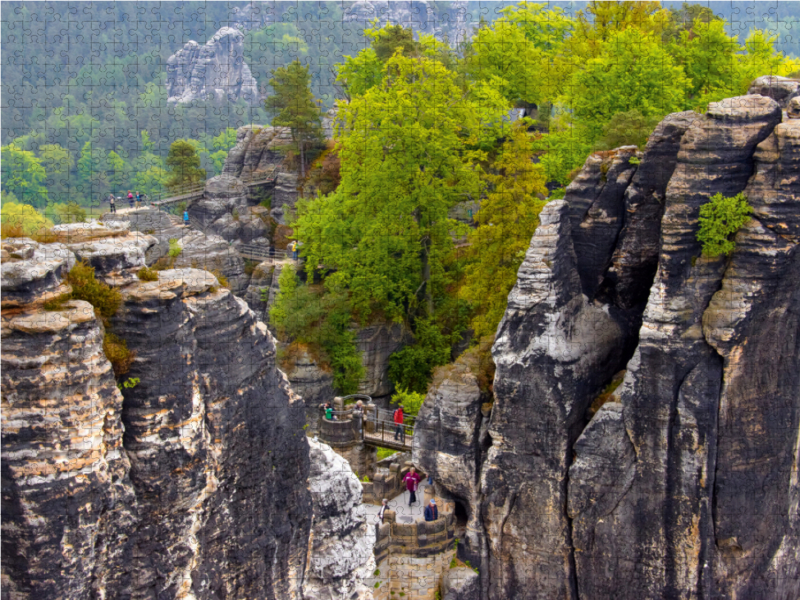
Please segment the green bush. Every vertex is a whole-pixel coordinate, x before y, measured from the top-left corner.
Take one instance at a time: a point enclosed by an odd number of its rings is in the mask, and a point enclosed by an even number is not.
[[[169,240],[169,249],[168,254],[170,258],[176,258],[180,255],[182,251],[182,247],[181,247],[178,239],[173,238]]]
[[[379,461],[389,457],[397,453],[397,451],[388,448],[378,447],[377,450],[377,460]]]
[[[145,266],[140,269],[137,273],[137,277],[142,281],[150,282],[153,281],[158,281],[158,272]]]
[[[104,323],[108,326],[108,319],[117,312],[122,300],[119,290],[98,281],[95,276],[95,269],[82,261],[75,264],[66,277],[67,282],[71,285],[72,291],[70,295],[71,299],[75,299],[87,301],[94,307],[95,311]]]
[[[416,417],[425,399],[425,394],[415,392],[402,388],[398,388],[396,392],[391,399],[392,404],[402,405],[404,410],[404,414],[409,416]]]
[[[279,290],[273,306],[270,310],[270,323],[281,341],[298,343],[308,347],[319,361],[320,368],[330,368],[333,373],[333,384],[338,393],[345,394],[355,393],[364,374],[360,353],[356,349],[356,334],[352,328],[351,311],[346,294],[334,292],[324,293],[322,289],[313,288],[299,282],[293,268],[286,266],[279,276]],[[266,301],[266,289],[262,293],[262,299]]]
[[[715,257],[723,254],[728,255],[735,249],[735,243],[730,239],[749,218],[752,210],[744,194],[740,193],[733,197],[727,198],[718,193],[700,208],[699,220],[700,226],[696,239],[703,244],[702,253],[708,257]]]
[[[417,322],[415,343],[396,352],[389,358],[389,378],[400,388],[425,394],[434,367],[446,364],[450,361],[451,344],[453,340],[442,332],[441,328],[437,326],[433,319],[423,319]]]

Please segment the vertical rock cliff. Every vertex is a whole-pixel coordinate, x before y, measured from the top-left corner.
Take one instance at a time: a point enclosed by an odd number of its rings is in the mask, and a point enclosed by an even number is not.
[[[442,486],[469,502],[470,523],[465,548],[473,561],[480,560],[482,598],[731,598],[800,598],[797,464],[800,460],[800,263],[797,250],[800,224],[800,120],[789,119],[774,99],[755,94],[712,103],[704,116],[690,112],[669,115],[656,129],[642,154],[628,147],[591,156],[562,199],[548,203],[520,270],[492,351],[497,367],[491,416],[486,433],[477,412],[478,398],[466,385],[458,390],[466,403],[442,402],[433,387],[419,418],[417,461],[449,472],[438,474]],[[743,191],[754,212],[735,237],[736,249],[730,256],[704,257],[697,239],[699,208],[716,193],[731,196]],[[622,384],[596,412],[587,410],[616,372],[626,370]]]
[[[197,269],[161,271],[157,282],[140,282],[133,273],[144,264],[144,252],[156,239],[117,234],[109,243],[40,244],[27,240],[3,240],[2,381],[3,588],[26,598],[301,598],[312,510],[308,488],[309,460],[302,403],[275,364],[275,340],[242,301],[220,286],[213,275]],[[137,355],[126,378],[139,378],[139,384],[120,393],[102,348],[104,328],[87,302],[73,301],[46,311],[42,303],[70,289],[63,278],[77,255],[91,261],[99,277],[119,286],[124,303],[108,325]]]

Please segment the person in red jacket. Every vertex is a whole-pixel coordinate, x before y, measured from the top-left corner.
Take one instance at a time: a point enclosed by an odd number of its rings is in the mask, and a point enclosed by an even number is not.
[[[393,418],[395,425],[395,434],[394,439],[396,440],[400,439],[402,444],[404,443],[405,433],[403,425],[404,421],[403,406],[399,404],[399,406],[394,413]]]
[[[413,466],[410,471],[404,476],[403,481],[406,485],[407,489],[410,493],[410,497],[409,506],[416,502],[416,493],[418,484],[421,479],[420,475],[416,471]]]

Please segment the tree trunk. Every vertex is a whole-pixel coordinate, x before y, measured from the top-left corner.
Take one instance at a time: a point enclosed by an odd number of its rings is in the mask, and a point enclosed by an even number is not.
[[[305,167],[304,148],[304,144],[301,136],[299,143],[300,153],[300,170],[301,180],[305,180]]]
[[[431,284],[430,280],[431,276],[429,255],[430,249],[430,238],[423,239],[422,250],[422,276],[425,289],[425,296],[428,314],[429,317],[433,315],[433,299],[431,289]]]

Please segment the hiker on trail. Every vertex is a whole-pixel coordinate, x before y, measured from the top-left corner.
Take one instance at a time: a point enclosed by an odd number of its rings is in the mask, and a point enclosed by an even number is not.
[[[403,407],[404,406],[400,405],[394,412],[393,418],[395,425],[395,434],[394,439],[396,440],[400,439],[403,444],[405,440],[405,431],[403,426],[404,420]]]
[[[135,193],[135,202],[137,210],[141,205],[141,195],[137,190]]]
[[[112,213],[116,213],[116,208],[115,199],[112,193],[109,197],[110,212]]]
[[[435,499],[431,499],[429,504],[424,510],[424,517],[426,522],[434,521],[439,518],[438,511],[436,504]]]
[[[129,189],[128,192],[128,196],[127,196],[130,206],[130,208],[134,208],[134,197],[131,191]]]
[[[297,241],[293,240],[290,245],[290,249],[292,253],[292,257],[295,261],[296,260],[298,259],[297,246]]]
[[[388,508],[388,500],[384,498],[382,501],[382,505],[377,516],[380,523],[382,524],[384,521],[385,516],[385,512]]]
[[[416,502],[416,493],[418,486],[418,484],[421,478],[413,466],[410,471],[404,476],[403,481],[406,485],[407,490],[410,492],[409,506]]]
[[[183,215],[183,221],[185,226],[189,226],[189,215],[187,210],[184,210]]]

